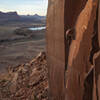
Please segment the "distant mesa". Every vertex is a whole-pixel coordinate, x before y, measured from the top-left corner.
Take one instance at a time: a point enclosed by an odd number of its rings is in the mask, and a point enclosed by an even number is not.
[[[45,22],[46,18],[46,16],[39,16],[38,14],[32,15],[18,15],[17,12],[9,12],[5,13],[0,11],[0,24],[3,24],[13,22],[41,22],[41,21]]]
[[[0,11],[0,20],[2,20],[6,19],[4,20],[9,19],[15,19],[21,17],[16,13],[18,12],[9,12],[5,13]]]
[[[38,17],[40,15],[36,14],[34,16]]]
[[[5,13],[0,11],[0,24],[4,24],[9,22],[16,21],[20,19],[20,16],[16,13],[18,12],[9,12]]]
[[[18,15],[16,11],[14,12],[7,12],[7,13],[0,11],[0,14],[13,14]]]

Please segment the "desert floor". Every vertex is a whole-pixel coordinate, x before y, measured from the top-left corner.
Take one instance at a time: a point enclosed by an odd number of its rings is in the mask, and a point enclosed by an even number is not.
[[[0,72],[4,72],[7,67],[12,66],[16,66],[23,63],[26,63],[35,57],[39,52],[44,51],[45,51],[45,30],[37,31],[32,31],[31,34],[26,31],[27,29],[25,28],[23,28],[23,30],[25,29],[25,31],[24,31],[26,35],[21,34],[19,35],[15,33],[15,30],[19,28],[22,28],[20,27],[24,25],[5,25],[7,26],[3,25],[5,26],[0,26],[0,70],[1,70]],[[25,27],[33,27],[32,25],[28,26],[27,24]]]

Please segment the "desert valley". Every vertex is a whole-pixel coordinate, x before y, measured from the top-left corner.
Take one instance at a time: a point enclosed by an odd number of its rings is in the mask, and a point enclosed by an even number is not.
[[[8,67],[12,66],[16,66],[23,63],[26,63],[36,56],[37,56],[38,53],[42,51],[45,51],[45,31],[46,17],[44,16],[40,16],[36,14],[34,15],[18,15],[17,12],[10,12],[6,13],[0,12],[0,70],[1,70],[0,72],[4,72]]]

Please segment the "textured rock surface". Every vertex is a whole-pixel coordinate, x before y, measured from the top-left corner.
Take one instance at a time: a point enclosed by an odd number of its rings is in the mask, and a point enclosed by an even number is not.
[[[74,0],[76,1],[70,0],[61,0],[63,1],[57,0],[49,0],[49,4],[47,22],[47,56],[49,75],[50,96],[50,100],[92,100],[93,95],[94,96],[93,100],[99,100],[97,95],[99,95],[100,90],[97,90],[99,82],[99,72],[98,75],[94,74],[99,68],[99,55],[95,60],[94,55],[99,51],[98,36],[98,11],[97,6],[98,8],[98,0]],[[73,41],[69,35],[70,42],[66,40],[65,36],[66,32],[70,29],[74,29],[73,33],[75,38]],[[65,67],[67,67],[67,73],[65,76]],[[97,91],[99,92],[97,94],[96,90]],[[71,34],[70,33],[66,33],[69,34]]]
[[[89,61],[91,53],[92,45],[92,37],[94,29],[94,23],[96,19],[96,16],[97,0],[93,1],[94,0],[88,0],[84,8],[78,17],[75,28],[76,30],[76,39],[72,41],[72,43],[70,47],[70,49],[68,61],[68,67],[67,88],[68,92],[67,90],[68,99],[73,100],[91,100],[92,98],[92,91],[93,90],[89,91],[89,87],[86,86],[86,84],[89,84],[84,82],[87,77],[86,76],[90,69],[91,69],[91,65],[92,66],[90,61]],[[93,88],[93,83],[89,82],[90,86],[91,85],[90,87]],[[89,92],[86,92],[85,87],[88,91]],[[91,82],[93,78],[92,76],[91,80]],[[89,81],[89,79],[87,80]],[[78,88],[78,92],[77,90]]]
[[[13,68],[13,67],[8,69],[8,74],[4,75],[0,75],[1,76],[0,79],[0,100],[48,100],[48,86],[47,71],[46,56],[44,52],[41,53],[34,59],[30,62],[29,63],[20,65]]]
[[[65,48],[64,31],[64,0],[49,0],[49,5],[47,19],[47,32],[46,36],[47,42],[47,56],[49,76],[50,90],[49,89],[50,93],[49,95],[50,99],[51,100],[64,100],[64,96],[65,88],[64,83],[65,83],[64,79],[65,67]]]

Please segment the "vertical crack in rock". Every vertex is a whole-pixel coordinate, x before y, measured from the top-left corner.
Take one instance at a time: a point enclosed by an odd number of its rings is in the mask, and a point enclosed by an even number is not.
[[[98,10],[97,8],[96,17],[96,18],[94,26],[94,30],[92,40],[92,49],[90,53],[90,61],[93,66],[93,57],[95,53],[99,51],[99,47],[98,36]]]
[[[81,79],[79,74],[78,76],[78,83],[80,86],[81,83]]]
[[[94,84],[96,88],[96,89],[95,93],[94,98],[97,98],[92,100],[100,100],[100,85],[99,87],[100,83],[100,49],[98,52],[94,54],[93,61],[95,65],[95,72],[94,76],[95,78],[94,82],[96,82]]]
[[[84,81],[84,89],[83,100],[92,100],[93,88],[93,81],[94,73],[94,69],[92,67],[92,69],[89,73]]]

